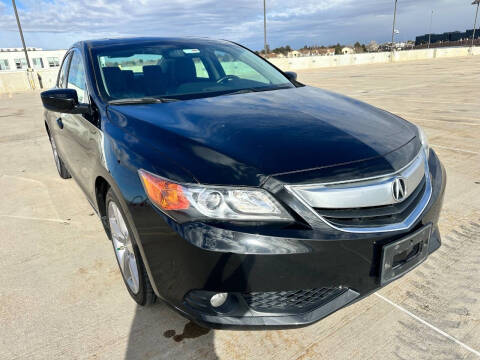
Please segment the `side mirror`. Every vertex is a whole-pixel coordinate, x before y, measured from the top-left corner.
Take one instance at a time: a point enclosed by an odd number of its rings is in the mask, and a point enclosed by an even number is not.
[[[79,104],[76,90],[72,89],[60,88],[58,89],[53,89],[45,91],[41,93],[41,97],[43,105],[46,109],[51,111],[63,113],[81,114],[90,113],[90,106],[83,104]]]
[[[286,72],[285,73],[286,77],[291,81],[296,81],[297,79],[297,74],[296,72],[288,71]]]

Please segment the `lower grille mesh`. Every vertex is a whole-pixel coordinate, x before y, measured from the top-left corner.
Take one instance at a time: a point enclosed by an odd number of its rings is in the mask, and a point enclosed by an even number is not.
[[[251,309],[260,312],[285,313],[302,313],[310,311],[329,302],[346,291],[346,288],[336,287],[338,288],[322,288],[293,291],[267,292],[254,292],[242,294],[244,299]]]

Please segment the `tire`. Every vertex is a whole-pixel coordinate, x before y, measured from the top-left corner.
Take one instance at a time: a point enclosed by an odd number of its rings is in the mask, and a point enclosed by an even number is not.
[[[52,149],[53,154],[56,167],[59,174],[61,178],[66,179],[72,178],[70,174],[66,168],[63,161],[59,155],[57,151],[56,145],[54,140],[52,136],[49,135],[49,138]]]
[[[106,223],[108,227],[108,235],[112,242],[113,247],[118,266],[125,284],[130,295],[140,306],[147,306],[156,303],[156,297],[147,274],[136,240],[124,211],[117,197],[110,188],[107,193],[105,202],[107,219]]]

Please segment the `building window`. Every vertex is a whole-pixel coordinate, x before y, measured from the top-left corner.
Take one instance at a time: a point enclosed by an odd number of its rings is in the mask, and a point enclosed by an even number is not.
[[[10,69],[9,64],[7,59],[0,59],[0,70],[8,70]]]
[[[36,69],[40,69],[44,68],[43,61],[43,59],[41,58],[34,58],[32,59],[33,61],[33,67]]]
[[[15,65],[17,70],[18,69],[22,69],[27,68],[27,64],[25,58],[20,58],[22,59],[14,59]]]
[[[59,67],[59,59],[56,57],[48,57],[47,60],[50,68],[51,67]]]

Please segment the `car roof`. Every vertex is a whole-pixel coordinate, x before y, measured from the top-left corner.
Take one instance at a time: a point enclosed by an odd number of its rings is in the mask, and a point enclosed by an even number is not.
[[[215,42],[227,42],[224,40],[213,40],[208,38],[190,37],[125,37],[123,38],[109,38],[101,39],[85,40],[77,42],[71,46],[73,47],[82,48],[84,47],[91,48],[111,46],[157,42],[160,43],[190,43],[194,42],[200,44],[205,44]]]

